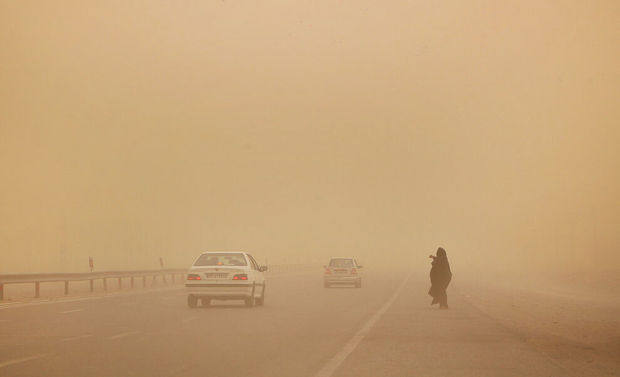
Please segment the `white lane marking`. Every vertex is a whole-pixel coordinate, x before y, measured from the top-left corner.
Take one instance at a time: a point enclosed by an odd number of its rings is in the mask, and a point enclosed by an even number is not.
[[[331,377],[336,370],[354,350],[370,331],[374,325],[389,308],[400,294],[411,275],[410,273],[403,281],[390,298],[363,326],[345,345],[334,357],[327,362],[324,366],[314,377]]]
[[[123,338],[128,336],[133,335],[139,333],[136,331],[128,331],[130,332],[126,332],[122,333],[112,336],[106,338],[106,339],[111,340]]]
[[[198,317],[188,317],[190,318],[185,318],[180,321],[180,322],[184,323],[192,321],[198,319]]]
[[[32,356],[16,359],[15,359],[3,362],[0,362],[0,368],[28,361],[44,357],[47,354],[40,354]]]
[[[77,340],[92,337],[95,335],[89,334],[86,335],[76,336],[62,339],[59,341],[63,342]]]
[[[73,309],[75,310],[70,310],[58,312],[60,314],[66,314],[71,313],[84,311],[84,309]]]

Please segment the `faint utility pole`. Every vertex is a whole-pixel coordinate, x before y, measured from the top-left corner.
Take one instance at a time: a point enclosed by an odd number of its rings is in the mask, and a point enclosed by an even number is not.
[[[60,247],[60,252],[59,252],[61,268],[62,270],[66,270],[67,268],[67,240],[66,221],[66,217],[63,217],[62,224],[61,238]]]
[[[595,251],[597,248],[597,227],[596,210],[594,205],[593,205],[591,210],[592,220],[592,247]]]
[[[575,231],[574,218],[571,217],[570,222],[570,233],[569,237],[570,243],[570,262],[573,267],[575,266]]]

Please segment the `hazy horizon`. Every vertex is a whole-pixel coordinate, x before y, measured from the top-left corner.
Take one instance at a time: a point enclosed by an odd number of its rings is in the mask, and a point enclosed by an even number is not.
[[[331,255],[356,255],[368,265],[419,264],[439,246],[445,247],[454,266],[465,269],[620,270],[620,126],[619,3],[615,1],[576,2],[552,1],[419,3],[362,1],[322,2],[122,2],[4,2],[0,7],[0,273],[88,270],[88,256],[94,257],[97,269],[158,268],[160,255],[169,267],[185,267],[201,251],[234,249],[252,251],[260,260],[320,263]]]

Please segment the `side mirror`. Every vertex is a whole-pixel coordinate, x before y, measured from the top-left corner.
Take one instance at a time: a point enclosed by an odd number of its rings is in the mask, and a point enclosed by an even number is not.
[[[326,270],[327,266],[328,265],[323,265],[323,269],[324,267]]]
[[[360,265],[356,267],[359,269],[364,268],[362,267],[364,266]]]
[[[268,267],[266,266],[260,266],[259,269],[261,272],[265,272],[268,271]]]

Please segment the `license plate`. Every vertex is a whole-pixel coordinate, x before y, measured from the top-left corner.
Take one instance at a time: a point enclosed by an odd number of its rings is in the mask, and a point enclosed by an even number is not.
[[[229,275],[226,273],[206,273],[206,278],[211,279],[222,279],[227,277]]]

